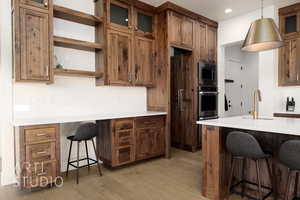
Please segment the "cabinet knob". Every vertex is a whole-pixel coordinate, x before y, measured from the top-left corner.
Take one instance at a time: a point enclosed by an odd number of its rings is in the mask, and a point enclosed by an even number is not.
[[[128,29],[132,29],[133,27],[132,26],[128,26]]]
[[[134,27],[135,31],[138,31],[138,27],[136,26]]]
[[[44,4],[45,7],[48,7],[48,3],[46,1]]]

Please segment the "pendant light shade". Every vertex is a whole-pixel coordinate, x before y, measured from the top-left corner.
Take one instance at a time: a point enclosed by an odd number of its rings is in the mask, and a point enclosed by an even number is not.
[[[263,51],[278,48],[284,46],[285,44],[273,19],[269,18],[262,18],[252,23],[245,40],[242,49],[244,51],[248,51],[252,52]]]
[[[269,18],[264,18],[263,15],[263,0],[261,0],[261,19],[259,19],[253,22],[250,27],[243,45],[242,48],[243,51],[255,52],[269,50],[278,48],[284,46],[285,44],[275,23],[273,19]]]

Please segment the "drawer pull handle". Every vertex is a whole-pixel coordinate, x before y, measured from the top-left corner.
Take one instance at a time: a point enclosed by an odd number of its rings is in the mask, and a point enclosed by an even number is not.
[[[37,152],[38,155],[44,154],[48,153],[45,151],[40,151],[42,152]]]
[[[44,133],[42,134],[36,134],[36,136],[41,137],[46,136],[48,135]]]
[[[48,174],[46,172],[42,172],[36,175],[41,176]]]

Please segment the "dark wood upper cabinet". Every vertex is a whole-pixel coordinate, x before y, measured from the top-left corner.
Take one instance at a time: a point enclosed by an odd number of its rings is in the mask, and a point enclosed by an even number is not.
[[[278,86],[295,86],[300,85],[299,74],[300,76],[300,19],[300,3],[283,8],[279,9],[280,26],[279,28],[284,40],[285,40],[286,44],[287,45],[279,49],[279,56],[278,79]]]
[[[211,63],[217,63],[217,29],[213,27],[208,26],[207,29],[207,42],[208,58],[208,62]]]
[[[174,12],[170,12],[169,17],[169,27],[170,41],[173,45],[185,48],[185,47],[190,48],[194,47],[193,46],[193,20],[189,18],[182,15],[178,14]]]
[[[48,4],[50,3],[49,0],[20,0],[22,4],[23,4],[36,7],[44,9],[47,9],[48,10],[50,5]]]
[[[132,65],[132,38],[130,34],[112,30],[108,30],[108,46],[109,48],[107,49],[108,63],[109,68],[108,69],[108,74],[109,84],[112,85],[131,85],[132,79],[132,69],[131,71]]]
[[[13,5],[14,9],[13,16],[13,34],[14,52],[13,50],[14,58],[14,67],[15,81],[30,82],[42,82],[51,83],[53,78],[52,69],[52,47],[52,16],[50,13],[52,6],[52,0],[43,1],[15,0]],[[44,10],[36,7],[41,5],[46,2],[50,10]],[[44,9],[44,6],[40,7]]]
[[[149,39],[142,37],[135,37],[134,58],[134,73],[133,71],[134,77],[134,84],[137,86],[144,86],[149,87],[153,86],[153,70],[155,62],[155,57],[154,53],[155,49],[154,40]]]

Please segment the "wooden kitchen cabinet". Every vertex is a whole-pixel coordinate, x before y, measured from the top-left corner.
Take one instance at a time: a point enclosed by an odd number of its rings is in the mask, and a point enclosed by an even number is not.
[[[135,35],[138,36],[142,36],[147,38],[152,39],[154,38],[155,28],[155,16],[153,13],[145,11],[141,9],[135,9],[134,16],[134,27]]]
[[[107,62],[109,67],[108,70],[108,74],[109,84],[112,85],[131,85],[132,81],[132,38],[130,34],[123,32],[116,31],[112,30],[108,30],[108,44],[109,48],[107,50],[108,57],[108,61]]]
[[[295,86],[300,85],[299,75],[300,71],[300,33],[299,35],[300,27],[300,13],[300,3],[294,5],[279,9],[280,21],[280,25],[279,29],[287,45],[279,49],[279,57],[278,78],[278,82],[279,86]]]
[[[15,148],[17,151],[15,152],[16,162],[16,174],[18,183],[21,189],[30,189],[48,185],[55,182],[57,177],[60,175],[60,147],[59,124],[52,124],[50,125],[24,126],[20,127],[16,127],[15,132]]]
[[[154,40],[143,37],[139,37],[137,36],[135,37],[134,56],[134,69],[133,73],[134,77],[134,85],[139,86],[153,87],[153,70],[155,62],[155,47]]]
[[[13,36],[14,44],[14,63],[15,79],[16,81],[39,82],[46,82],[48,83],[52,81],[52,14],[49,13],[52,8],[52,1],[15,0],[13,6],[14,6],[13,19],[14,20],[13,27],[14,32]],[[47,11],[44,6],[37,6],[43,3],[47,3]]]
[[[49,0],[20,0],[22,4],[32,6],[39,8],[48,10],[49,8]]]
[[[169,17],[170,15],[170,21],[169,19],[170,25],[170,32],[169,30],[170,36],[170,40],[171,44],[175,45],[175,46],[187,48],[192,48],[193,46],[193,20],[189,18],[182,15],[178,14],[174,12],[170,12]]]
[[[97,121],[98,126],[99,130],[99,134],[97,138],[97,146],[99,154],[100,159],[107,165],[114,167],[121,166],[132,163],[137,161],[146,159],[162,155],[164,155],[165,151],[165,116],[152,116],[150,117],[139,117],[135,118],[121,119],[101,121]]]
[[[208,62],[211,63],[216,64],[217,62],[217,29],[213,27],[208,26],[207,29],[207,42],[208,58]]]

